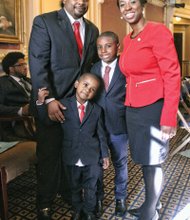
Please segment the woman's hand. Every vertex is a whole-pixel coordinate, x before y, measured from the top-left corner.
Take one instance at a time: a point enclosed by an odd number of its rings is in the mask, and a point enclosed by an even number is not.
[[[175,127],[165,126],[161,126],[161,132],[162,138],[161,136],[162,140],[167,140],[174,137],[176,134],[177,128]]]

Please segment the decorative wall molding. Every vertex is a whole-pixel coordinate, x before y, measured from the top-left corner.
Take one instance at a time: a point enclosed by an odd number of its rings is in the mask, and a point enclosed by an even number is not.
[[[148,0],[147,2],[150,4],[161,7],[164,7],[165,5],[164,1],[162,0]]]
[[[4,57],[7,53],[5,52],[3,53],[2,51],[0,54],[0,63]]]
[[[186,5],[185,8],[175,8],[174,15],[174,16],[178,16],[178,17],[190,19],[190,6]]]
[[[97,3],[102,4],[103,4],[105,0],[97,0]]]
[[[88,19],[94,23],[99,29],[101,32],[101,4],[105,3],[104,2],[104,0],[92,0],[94,1],[89,1],[89,9],[91,10],[88,10],[87,14],[84,16]]]

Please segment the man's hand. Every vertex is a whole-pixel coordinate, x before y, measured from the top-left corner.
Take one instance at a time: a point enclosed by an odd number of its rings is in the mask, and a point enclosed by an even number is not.
[[[29,114],[29,104],[26,104],[26,105],[22,107],[22,115],[24,116],[28,116]]]
[[[66,109],[59,101],[55,100],[54,100],[52,101],[47,104],[48,110],[48,114],[49,118],[53,121],[55,121],[63,123],[65,119],[64,116],[63,111],[61,111]]]

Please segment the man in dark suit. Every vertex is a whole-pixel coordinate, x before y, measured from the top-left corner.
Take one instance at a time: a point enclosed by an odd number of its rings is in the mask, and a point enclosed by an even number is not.
[[[74,96],[61,99],[60,101],[68,109],[64,111],[65,120],[62,124],[62,128],[64,135],[62,141],[62,156],[64,165],[71,187],[71,196],[73,213],[71,220],[77,220],[81,219],[88,220],[95,220],[96,192],[98,179],[100,171],[100,158],[103,162],[103,168],[106,169],[109,165],[109,158],[107,142],[102,115],[102,109],[91,100],[97,93],[100,84],[100,80],[95,74],[84,73],[75,83],[76,93]],[[46,90],[40,89],[37,103],[38,107],[39,116],[43,123],[52,123],[52,121],[47,121],[47,117],[44,117],[46,109],[44,104],[44,97],[48,94]]]
[[[0,116],[20,116],[24,115],[25,116],[29,115],[29,107],[31,87],[31,80],[27,76],[27,65],[25,59],[25,55],[20,52],[10,52],[3,58],[2,63],[2,67],[6,75],[0,77]],[[5,141],[10,141],[31,138],[25,129],[23,124],[17,120],[13,122],[1,122],[1,126],[2,126],[1,130],[3,131],[2,140]]]
[[[73,86],[76,79],[83,73],[89,71],[93,63],[98,59],[96,47],[96,42],[99,32],[95,25],[82,16],[88,11],[88,0],[72,1],[74,0],[62,0],[63,7],[61,10],[48,13],[38,16],[34,19],[29,48],[29,57],[30,67],[33,89],[33,105],[35,109],[35,102],[37,99],[37,93],[39,88],[46,87],[49,92],[49,96],[46,102],[48,109],[48,114],[50,119],[59,123],[47,127],[40,123],[36,116],[37,135],[37,157],[38,161],[37,178],[37,202],[39,219],[50,219],[50,213],[52,202],[58,190],[60,170],[60,156],[62,135],[60,122],[64,121],[64,116],[62,112],[64,106],[58,101],[60,98],[72,96],[74,91]],[[79,47],[75,38],[73,24],[76,20],[80,23],[80,29],[79,31],[83,47],[81,57],[79,53]]]
[[[91,70],[91,72],[103,78],[105,83],[102,91],[96,99],[96,101],[104,110],[104,116],[108,139],[108,144],[111,154],[113,164],[115,171],[115,193],[116,205],[115,212],[116,216],[122,216],[125,214],[126,210],[127,184],[127,147],[128,141],[126,125],[125,116],[125,108],[124,103],[125,97],[126,83],[125,78],[121,72],[118,65],[118,60],[117,55],[119,47],[119,42],[118,37],[115,33],[106,31],[108,32],[104,32],[98,37],[97,42],[98,55],[101,60],[95,64]],[[103,174],[100,178],[98,193],[99,201],[97,201],[97,215],[100,216],[102,212],[103,188]]]

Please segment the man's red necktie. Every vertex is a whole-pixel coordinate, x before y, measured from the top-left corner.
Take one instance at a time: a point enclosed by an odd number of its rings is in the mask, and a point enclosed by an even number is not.
[[[109,84],[109,75],[111,68],[112,67],[106,66],[105,68],[105,72],[103,78],[106,92],[108,90]]]
[[[82,56],[82,54],[83,46],[80,34],[80,22],[76,21],[73,23],[74,31],[74,33],[78,48],[78,51],[81,58]]]
[[[85,114],[85,113],[84,109],[85,111],[85,107],[82,103],[79,107],[80,111],[81,109],[79,116],[81,124],[83,119]]]

